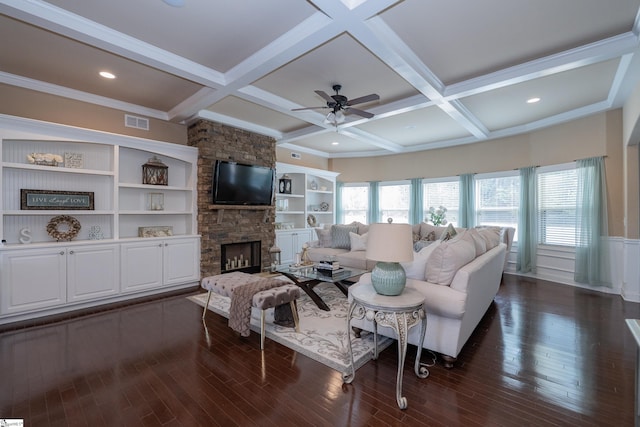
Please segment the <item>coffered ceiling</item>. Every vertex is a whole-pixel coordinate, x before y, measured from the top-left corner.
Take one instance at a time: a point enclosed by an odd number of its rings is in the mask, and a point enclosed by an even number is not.
[[[640,76],[640,0],[483,0],[309,0],[184,0],[183,7],[173,7],[161,0],[0,0],[0,82],[123,110],[128,113],[185,123],[197,118],[205,118],[274,137],[281,146],[328,157],[366,156],[409,152],[470,143],[525,132],[622,106]],[[338,126],[323,123],[329,109],[291,111],[296,108],[325,106],[327,102],[313,91],[322,90],[331,96],[333,84],[342,84],[342,94],[351,99],[377,92],[381,99],[355,106],[376,115],[369,120],[352,113]],[[112,81],[97,77],[100,70],[108,70],[118,77]],[[534,96],[541,99],[536,103],[525,102]]]

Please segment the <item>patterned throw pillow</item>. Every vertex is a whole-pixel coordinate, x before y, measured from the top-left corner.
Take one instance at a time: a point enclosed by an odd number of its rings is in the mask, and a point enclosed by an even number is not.
[[[452,239],[455,235],[456,237],[457,232],[455,228],[452,224],[449,224],[446,230],[442,235],[440,239],[442,241],[446,241]]]
[[[331,247],[341,249],[350,249],[350,238],[349,233],[352,232],[357,234],[357,226],[345,225],[331,225],[331,241],[332,239]]]

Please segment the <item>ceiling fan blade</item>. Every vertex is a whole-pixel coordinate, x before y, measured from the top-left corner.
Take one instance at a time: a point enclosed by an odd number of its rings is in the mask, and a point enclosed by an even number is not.
[[[372,94],[368,95],[353,99],[350,100],[345,104],[349,106],[372,101],[377,100],[381,99],[380,98],[378,94]]]
[[[335,102],[334,99],[323,91],[319,90],[316,90],[315,93],[322,97],[322,98],[328,102]]]
[[[312,110],[315,109],[322,109],[329,108],[326,106],[321,106],[317,107],[311,107],[297,108],[290,110],[293,111]]]
[[[348,113],[353,113],[365,118],[370,118],[374,117],[374,114],[371,113],[366,111],[350,107],[344,110]]]

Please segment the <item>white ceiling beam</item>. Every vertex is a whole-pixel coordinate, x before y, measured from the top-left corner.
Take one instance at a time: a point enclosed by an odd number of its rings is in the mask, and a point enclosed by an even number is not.
[[[249,122],[224,115],[206,110],[198,112],[198,118],[200,118],[225,124],[230,126],[249,131],[259,134],[272,137],[277,140],[282,139],[282,134],[279,132],[272,129]]]
[[[101,96],[95,95],[85,92],[45,82],[11,74],[0,71],[0,83],[58,96],[79,101],[145,116],[148,117],[163,120],[169,120],[169,116],[166,112],[137,105]]]
[[[447,86],[445,90],[445,99],[450,100],[470,96],[546,76],[589,65],[618,57],[622,55],[634,52],[639,46],[638,37],[629,31],[624,34],[599,41],[511,67],[461,82]]]

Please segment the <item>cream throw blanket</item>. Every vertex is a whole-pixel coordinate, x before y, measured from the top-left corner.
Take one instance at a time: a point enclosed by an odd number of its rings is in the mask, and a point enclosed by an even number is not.
[[[239,332],[241,336],[246,337],[250,335],[250,325],[252,301],[254,295],[259,292],[287,284],[281,280],[270,278],[265,278],[234,288],[231,297],[231,302],[229,312],[229,320],[228,325],[235,331]]]

